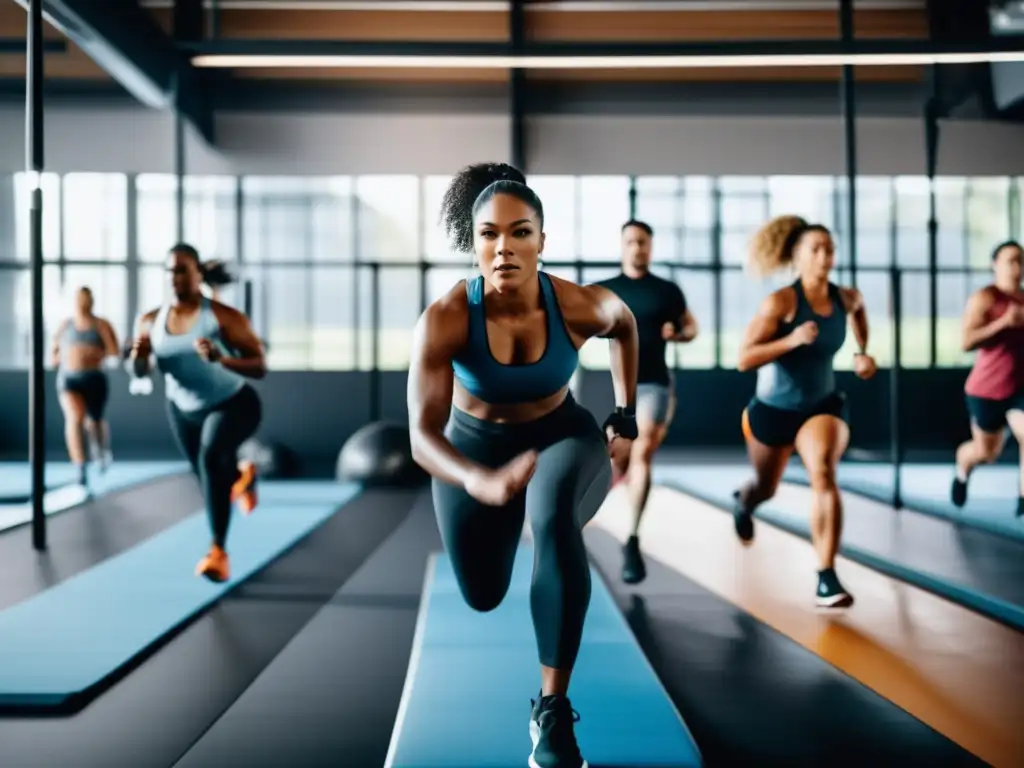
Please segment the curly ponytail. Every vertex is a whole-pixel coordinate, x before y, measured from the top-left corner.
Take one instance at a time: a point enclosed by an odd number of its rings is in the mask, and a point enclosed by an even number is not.
[[[543,227],[543,206],[538,196],[527,186],[525,177],[521,171],[506,163],[480,163],[465,167],[454,177],[442,199],[440,221],[454,249],[459,252],[470,254],[473,250],[473,220],[476,212],[496,194],[510,194],[535,209]]]
[[[829,232],[825,226],[818,224],[811,224],[801,217],[793,215],[781,215],[772,219],[762,226],[753,236],[750,243],[748,266],[753,273],[759,276],[767,276],[793,264],[794,250],[804,234],[813,231]]]

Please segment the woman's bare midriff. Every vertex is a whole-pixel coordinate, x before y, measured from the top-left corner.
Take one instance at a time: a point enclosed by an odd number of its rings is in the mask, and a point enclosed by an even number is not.
[[[70,373],[91,371],[98,370],[106,356],[106,352],[101,348],[86,344],[74,344],[67,347],[65,360],[62,367],[65,372]]]
[[[473,396],[456,381],[453,392],[453,406],[473,417],[481,420],[498,423],[524,423],[538,419],[552,412],[564,402],[568,391],[568,386],[563,387],[555,393],[540,400],[525,403],[509,404],[495,404],[487,403]]]

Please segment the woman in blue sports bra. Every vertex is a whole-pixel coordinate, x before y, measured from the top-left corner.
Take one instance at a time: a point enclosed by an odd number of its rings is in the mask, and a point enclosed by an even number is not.
[[[197,574],[217,583],[231,577],[226,542],[233,501],[238,503],[243,513],[250,513],[256,505],[254,465],[239,466],[237,459],[238,447],[256,432],[261,420],[261,400],[248,380],[264,378],[267,369],[263,347],[244,313],[203,295],[204,267],[195,248],[181,243],[170,250],[167,265],[171,278],[173,301],[140,317],[131,356],[136,376],[148,376],[154,365],[164,376],[168,416],[174,437],[201,482],[211,531],[211,546],[196,568]]]
[[[464,600],[477,611],[490,611],[501,603],[507,590],[526,515],[532,527],[535,566],[530,600],[541,668],[542,689],[531,713],[530,731],[534,747],[528,763],[535,768],[585,768],[574,734],[575,715],[567,695],[590,597],[590,572],[581,530],[601,506],[611,484],[610,447],[616,456],[625,455],[637,432],[634,410],[639,346],[634,318],[625,304],[603,286],[580,286],[539,271],[539,259],[545,243],[543,205],[519,171],[505,164],[484,164],[467,167],[455,177],[444,198],[442,218],[457,250],[475,254],[480,275],[460,283],[426,309],[416,325],[408,393],[411,443],[415,460],[433,476],[433,496],[438,525]],[[616,409],[601,429],[587,410],[577,404],[567,388],[577,366],[579,347],[590,337],[610,338]]]
[[[856,289],[837,286],[829,280],[834,262],[834,244],[828,228],[794,216],[778,216],[763,226],[751,241],[751,265],[762,275],[793,267],[798,279],[768,296],[747,329],[739,353],[739,371],[757,370],[756,394],[742,415],[742,427],[755,476],[735,494],[734,522],[738,537],[748,543],[755,536],[752,517],[757,506],[773,497],[794,448],[805,465],[813,497],[810,525],[811,536],[819,561],[815,602],[821,608],[846,608],[853,604],[853,597],[838,580],[834,568],[842,527],[842,502],[836,482],[837,465],[848,444],[849,431],[845,397],[836,387],[833,360],[845,343],[848,324],[857,343],[852,369],[863,380],[875,375],[875,361],[867,352],[869,329],[863,297]]]

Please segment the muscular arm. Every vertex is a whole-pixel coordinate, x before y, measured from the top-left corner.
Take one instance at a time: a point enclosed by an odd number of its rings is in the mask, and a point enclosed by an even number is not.
[[[994,320],[986,322],[986,317],[993,304],[993,298],[989,291],[983,289],[972,294],[965,309],[963,320],[963,328],[962,347],[965,352],[973,351],[996,335],[1007,327],[1010,315],[1009,311]]]
[[[435,303],[422,314],[415,326],[407,388],[407,403],[409,418],[412,458],[433,477],[462,488],[471,476],[482,468],[459,453],[445,436],[444,430],[450,414],[454,383],[452,361],[461,343],[450,330],[458,320],[458,309]]]
[[[264,347],[253,330],[249,319],[240,311],[219,303],[213,305],[215,313],[220,324],[221,336],[227,346],[236,352],[236,356],[224,355],[217,358],[217,362],[226,368],[248,378],[261,379],[267,375],[267,365]]]
[[[738,371],[751,371],[772,362],[795,347],[795,342],[791,334],[772,340],[778,329],[780,323],[789,309],[788,303],[781,292],[776,292],[767,297],[762,303],[756,315],[747,327],[739,350]]]
[[[636,399],[639,345],[635,318],[629,308],[616,294],[605,288],[595,285],[581,288],[589,294],[592,304],[594,331],[591,335],[610,339],[610,363],[616,407],[634,407]]]
[[[856,289],[843,289],[843,297],[849,319],[849,323],[857,344],[859,354],[867,354],[867,349],[869,338],[869,327],[866,309],[862,294]]]
[[[668,341],[687,343],[692,341],[698,336],[699,330],[699,323],[689,309],[686,309],[680,319],[679,324],[680,330],[671,337]]]

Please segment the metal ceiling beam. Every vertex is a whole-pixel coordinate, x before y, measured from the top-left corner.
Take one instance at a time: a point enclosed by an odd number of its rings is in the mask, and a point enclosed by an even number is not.
[[[189,76],[193,70],[186,56],[177,50],[174,43],[163,31],[148,11],[130,0],[42,0],[45,19],[82,50],[138,100],[149,107],[160,109],[181,109],[183,115],[211,145],[214,139],[212,111],[195,92],[195,79]],[[30,0],[14,0],[27,9]]]
[[[334,56],[357,57],[427,56],[432,57],[505,57],[515,56],[572,57],[703,56],[807,56],[861,54],[894,55],[905,54],[1024,53],[1024,38],[1001,38],[981,41],[905,39],[860,39],[849,42],[834,39],[816,40],[759,40],[727,42],[559,42],[525,41],[518,52],[510,42],[467,42],[387,41],[224,39],[185,43],[181,47],[193,57],[206,56],[324,57]]]
[[[4,38],[0,40],[0,55],[26,55],[26,40],[23,38]],[[62,54],[67,52],[67,43],[62,40],[44,40],[42,44],[42,51],[47,54],[53,53]]]

